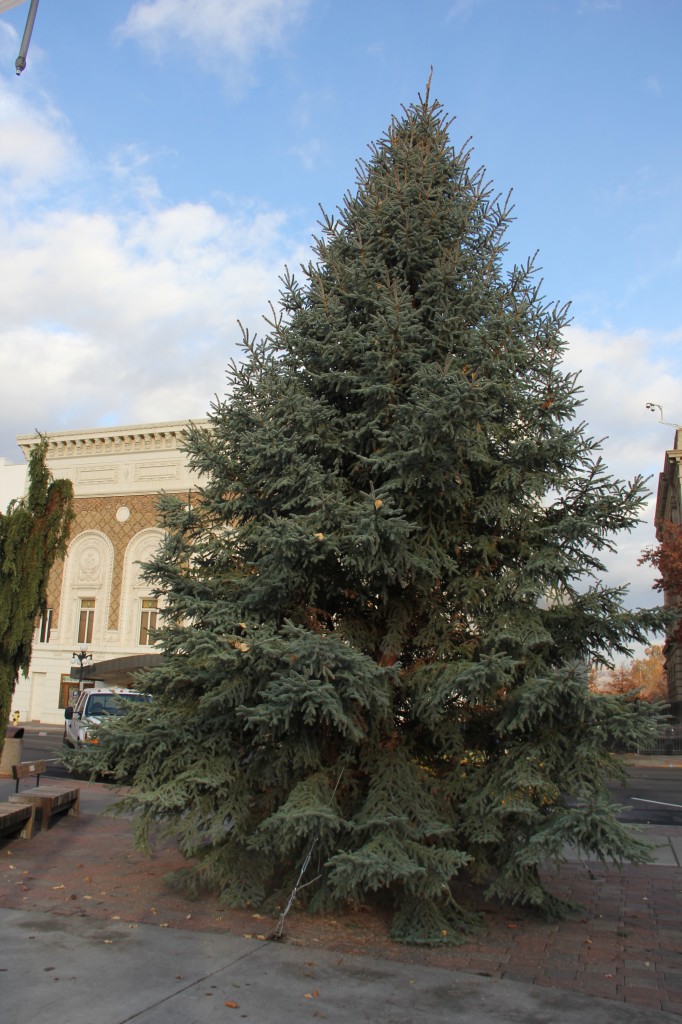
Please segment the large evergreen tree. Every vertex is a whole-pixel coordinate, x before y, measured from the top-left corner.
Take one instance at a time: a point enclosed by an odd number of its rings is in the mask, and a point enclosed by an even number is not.
[[[324,216],[313,260],[299,281],[287,273],[263,340],[244,335],[245,360],[229,367],[227,398],[213,404],[210,429],[191,429],[186,451],[205,482],[196,505],[162,501],[167,541],[147,573],[167,607],[160,640],[167,662],[145,678],[155,702],[112,725],[94,759],[133,781],[141,831],[163,821],[195,862],[186,884],[215,887],[230,903],[277,904],[291,889],[310,850],[306,895],[312,909],[380,897],[393,901],[395,937],[414,942],[452,942],[466,920],[449,889],[457,872],[487,881],[489,893],[554,912],[560,905],[542,885],[538,867],[572,841],[603,856],[644,858],[644,849],[615,819],[604,783],[612,740],[631,741],[647,727],[648,714],[614,696],[589,692],[586,666],[624,650],[659,625],[658,612],[627,612],[623,592],[598,582],[612,535],[635,525],[645,494],[641,478],[629,484],[611,478],[585,425],[575,419],[582,399],[575,375],[562,369],[566,308],[543,302],[532,262],[505,271],[505,235],[511,213],[449,141],[450,123],[428,94],[392,124],[358,169],[356,192],[346,196],[337,217]]]
[[[45,462],[48,441],[42,437],[30,452],[28,470],[28,487],[26,496],[11,503],[4,515],[0,512],[0,752],[4,742],[5,728],[19,671],[28,672],[36,617],[44,609],[49,573],[56,559],[64,553],[73,516],[72,502],[73,488],[71,481],[64,479],[53,480]]]

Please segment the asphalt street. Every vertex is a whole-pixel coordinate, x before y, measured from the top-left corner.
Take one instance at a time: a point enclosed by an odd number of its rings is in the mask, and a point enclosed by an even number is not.
[[[639,761],[629,767],[629,778],[626,786],[612,784],[610,788],[614,802],[621,804],[620,819],[635,824],[665,825],[682,826],[682,772],[660,763],[661,759],[656,759],[656,763],[648,766]],[[62,731],[60,727],[35,727],[26,727],[22,751],[22,760],[38,758],[48,760],[49,764],[47,774],[56,778],[66,778],[70,775],[62,766],[59,760],[62,748]],[[682,764],[682,758],[670,759],[678,764]]]

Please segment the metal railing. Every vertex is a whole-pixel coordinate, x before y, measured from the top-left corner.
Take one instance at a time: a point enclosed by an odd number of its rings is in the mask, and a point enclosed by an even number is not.
[[[669,725],[663,726],[656,737],[645,744],[637,746],[637,753],[645,755],[682,755],[682,722]]]

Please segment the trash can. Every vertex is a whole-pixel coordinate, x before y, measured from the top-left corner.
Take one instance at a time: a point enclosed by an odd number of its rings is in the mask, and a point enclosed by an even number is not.
[[[4,744],[0,761],[0,777],[5,778],[12,778],[12,765],[20,763],[22,759],[22,753],[24,733],[24,727],[10,726],[6,728]]]

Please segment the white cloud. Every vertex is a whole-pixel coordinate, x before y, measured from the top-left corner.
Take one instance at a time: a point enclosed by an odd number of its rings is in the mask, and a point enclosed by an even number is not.
[[[42,107],[9,95],[0,78],[0,338],[0,454],[16,459],[15,434],[31,431],[204,415],[214,393],[224,391],[224,371],[241,338],[237,320],[260,332],[269,301],[277,297],[284,262],[297,266],[306,255],[303,247],[286,238],[287,220],[280,212],[223,197],[217,202],[166,204],[150,171],[151,157],[133,146],[110,155],[105,170],[94,167],[86,202],[83,196],[84,166],[65,119],[41,96]],[[20,128],[26,143],[16,149]]]
[[[128,190],[144,204],[151,204],[161,199],[161,194],[158,183],[153,175],[147,172],[147,168],[152,159],[151,155],[145,152],[137,145],[129,144],[109,155],[108,170],[124,189]]]
[[[470,14],[476,6],[480,6],[481,0],[452,0],[447,15],[447,19],[464,19]]]
[[[187,48],[202,63],[208,61],[213,70],[230,71],[221,64],[225,58],[243,67],[249,65],[260,51],[280,49],[292,28],[302,20],[311,0],[137,0],[119,31],[122,36],[136,39],[139,43],[158,55],[170,49]]]
[[[283,262],[294,254],[283,233],[284,221],[280,215],[259,211],[233,217],[205,204],[182,204],[175,207],[118,218],[110,213],[85,213],[69,210],[46,214],[15,227],[0,223],[6,244],[0,252],[0,278],[4,283],[0,304],[0,361],[4,369],[0,383],[0,428],[7,442],[18,431],[87,425],[112,416],[122,420],[204,415],[214,391],[222,391],[224,370],[239,338],[237,318],[258,329],[269,300],[276,297]]]
[[[6,80],[0,77],[0,186],[0,205],[6,206],[29,194],[36,196],[61,178],[79,159],[78,149],[63,117],[48,101],[39,109],[8,87]]]
[[[631,480],[638,475],[651,478],[647,487],[652,494],[641,513],[642,523],[629,533],[615,537],[618,553],[604,557],[609,585],[629,585],[628,606],[650,607],[660,603],[660,596],[651,589],[655,573],[650,567],[636,565],[643,548],[656,543],[654,526],[655,496],[665,451],[674,442],[674,427],[660,424],[659,418],[646,408],[647,402],[654,402],[663,406],[666,420],[682,419],[682,400],[679,383],[678,355],[682,333],[666,334],[640,330],[623,334],[610,329],[592,330],[575,324],[565,331],[568,347],[564,362],[567,369],[581,372],[579,382],[583,389],[585,401],[580,414],[589,427],[587,433],[599,439],[603,437],[603,457],[612,476],[624,480]]]
[[[319,160],[323,153],[323,149],[319,140],[312,139],[307,142],[292,146],[289,151],[294,156],[300,161],[305,170],[309,171],[314,170]]]
[[[18,36],[13,26],[4,20],[0,20],[0,57],[5,58],[15,47]]]
[[[609,448],[616,453],[620,464],[631,468],[631,473],[637,471],[636,467],[660,461],[661,453],[672,438],[646,408],[647,402],[657,402],[670,412],[672,418],[682,416],[682,397],[679,390],[679,351],[682,332],[662,333],[643,329],[622,333],[606,328],[597,331],[573,324],[565,332],[568,345],[565,362],[570,369],[581,371],[580,383],[585,393],[586,402],[582,412],[596,435],[609,434]]]

